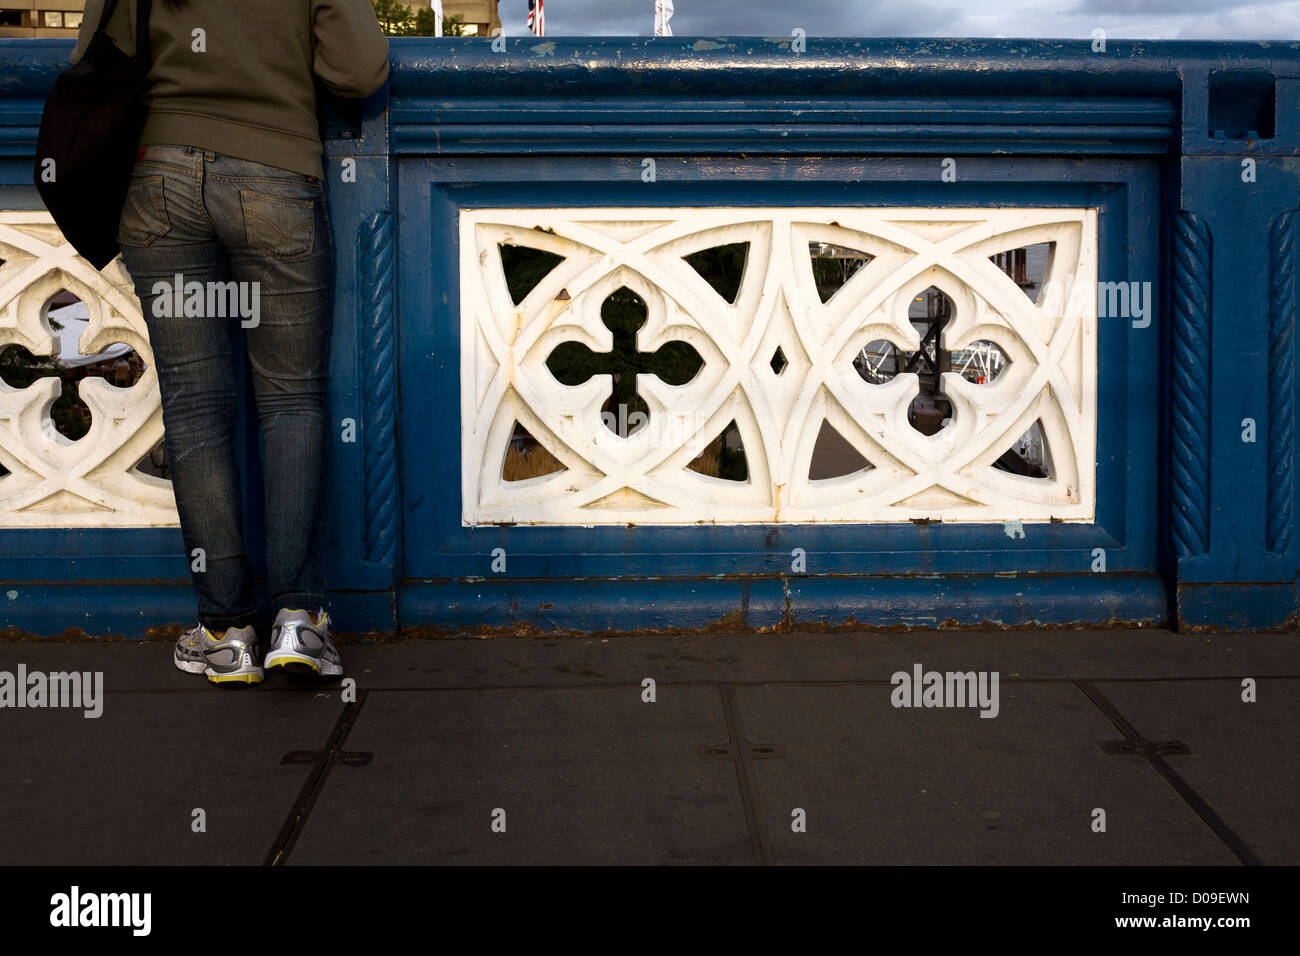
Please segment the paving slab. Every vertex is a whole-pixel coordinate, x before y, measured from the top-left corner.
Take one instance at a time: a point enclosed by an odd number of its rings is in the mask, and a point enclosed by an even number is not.
[[[1236,858],[1143,758],[1106,755],[1099,742],[1121,736],[1078,687],[1067,684],[1001,684],[999,716],[981,719],[975,709],[893,708],[890,684],[862,686],[747,686],[736,689],[737,704],[748,742],[781,748],[784,757],[753,762],[772,863],[888,864],[1209,865],[1237,864]],[[792,832],[792,813],[798,807],[807,813],[806,833]],[[1093,808],[1106,810],[1106,833],[1091,831]]]
[[[195,676],[179,671],[172,663],[172,642],[132,641],[92,642],[0,641],[0,670],[12,671],[21,662],[32,668],[48,671],[90,670],[104,672],[105,686],[110,692],[148,690],[164,691],[204,689],[195,683]]]
[[[1242,681],[1131,682],[1099,684],[1098,688],[1145,739],[1178,740],[1188,745],[1191,753],[1166,757],[1173,767],[1266,864],[1300,865],[1300,680],[1259,679],[1256,686],[1256,702],[1244,703]]]
[[[374,754],[368,766],[335,765],[290,856],[290,863],[619,864],[743,864],[753,862],[735,769],[730,763],[700,758],[697,747],[727,740],[719,690],[709,687],[659,689],[656,703],[642,703],[640,685],[627,687],[416,692],[369,692],[343,749]],[[493,814],[498,808],[505,811],[505,832],[492,832]]]
[[[4,831],[0,844],[0,865],[262,864],[312,767],[280,764],[285,752],[323,748],[342,710],[338,692],[327,694],[208,688],[206,679],[178,672],[194,689],[174,692],[105,692],[101,717],[87,719],[79,709],[0,709],[0,738],[4,756],[0,784],[0,815]],[[206,812],[206,833],[192,831],[196,807]]]
[[[887,680],[894,671],[918,661],[938,670],[998,670],[1005,676],[1032,679],[1077,679],[1183,677],[1223,677],[1249,673],[1258,676],[1300,676],[1300,636],[1273,634],[1243,635],[1182,635],[1165,631],[1140,629],[1107,631],[1055,630],[1012,632],[970,632],[730,634],[420,640],[342,647],[346,665],[362,685],[379,688],[402,687],[549,686],[639,681],[648,675],[661,682],[734,682]]]
[[[758,634],[635,635],[592,637],[414,639],[374,645],[348,641],[341,646],[346,672],[363,686],[377,689],[513,686],[556,686],[636,682],[649,675],[664,683],[880,680],[918,660],[938,670],[999,670],[1006,678],[1087,680],[1186,677],[1300,677],[1300,634],[1184,635],[1154,628],[1095,631],[1062,629],[1029,631],[873,632]],[[111,685],[122,689],[173,689],[184,685],[184,677],[171,666],[169,642],[61,642],[0,642],[0,668],[19,660],[40,661],[45,668],[93,667],[112,675]]]
[[[1193,754],[1167,759],[1267,863],[1300,863],[1298,720],[1300,716],[1300,642],[1295,635],[1184,635],[1145,630],[1099,631],[734,634],[413,640],[389,644],[344,644],[344,663],[365,697],[345,750],[374,752],[370,766],[334,765],[289,862],[634,863],[864,862],[903,863],[1234,863],[1238,861],[1143,758],[1105,755],[1099,743],[1122,736],[1071,681],[1089,679],[1150,739],[1185,739]],[[86,721],[78,711],[0,709],[5,774],[0,775],[1,863],[259,863],[266,856],[312,767],[280,765],[284,752],[323,748],[343,708],[338,686],[297,685],[276,674],[253,691],[220,690],[171,666],[169,642],[0,642],[0,669],[103,671],[107,702],[103,718]],[[1002,676],[1002,713],[989,721],[971,711],[894,709],[889,703],[889,675],[918,661],[928,670],[997,670]],[[753,762],[752,786],[731,760],[700,757],[700,746],[728,742],[721,685],[728,685],[749,741],[777,745],[782,756]],[[1260,703],[1240,704],[1240,677],[1259,680]],[[1087,825],[1094,805],[1108,809],[1108,834],[1093,834]],[[790,809],[809,810],[808,833],[790,833]],[[641,703],[641,680],[658,681],[658,703]],[[208,833],[191,833],[191,811],[207,810]],[[494,807],[507,810],[507,833],[490,832]]]

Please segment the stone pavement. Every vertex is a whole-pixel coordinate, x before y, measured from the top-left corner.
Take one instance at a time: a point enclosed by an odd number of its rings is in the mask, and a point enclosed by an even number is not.
[[[1295,635],[1180,635],[1158,630],[947,632],[454,639],[341,645],[348,676],[356,680],[354,703],[340,684],[300,684],[277,674],[257,688],[225,689],[174,669],[164,643],[0,643],[0,677],[6,672],[101,671],[104,679],[103,715],[91,720],[75,709],[0,708],[5,772],[0,777],[0,864],[614,863],[619,864],[1299,864],[1300,848],[1300,642]],[[891,674],[922,671],[998,673],[998,715],[984,720],[976,707],[894,707]],[[1242,702],[1244,677],[1255,680],[1256,703]],[[1105,832],[1094,832],[1097,808],[1105,811]]]

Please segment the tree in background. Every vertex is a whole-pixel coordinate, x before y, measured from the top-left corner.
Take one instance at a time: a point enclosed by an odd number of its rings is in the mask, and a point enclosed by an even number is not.
[[[56,348],[55,354],[48,356],[34,354],[19,344],[11,344],[0,349],[0,381],[12,388],[21,389],[31,386],[42,376],[58,377],[62,383],[60,394],[51,407],[49,415],[57,431],[75,441],[89,432],[89,410],[81,400],[77,391],[75,371],[63,365]],[[56,333],[64,327],[55,320],[49,317],[49,324]]]
[[[414,18],[411,10],[398,0],[371,0],[379,24],[384,33],[391,36],[404,35],[404,29]]]
[[[378,21],[384,33],[389,36],[436,36],[436,21],[431,7],[424,7],[414,11],[398,0],[371,0]],[[443,36],[465,36],[466,21],[460,14],[443,18]]]
[[[413,36],[436,36],[436,30],[435,19],[431,8],[417,10],[410,30],[402,35]],[[443,23],[443,36],[451,37],[456,36],[463,36],[466,24],[464,17],[459,15],[444,16]]]

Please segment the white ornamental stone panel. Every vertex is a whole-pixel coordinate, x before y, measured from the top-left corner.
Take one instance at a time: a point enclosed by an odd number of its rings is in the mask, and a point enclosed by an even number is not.
[[[134,466],[163,436],[160,393],[139,301],[120,257],[100,271],[78,256],[45,211],[0,211],[0,349],[17,343],[36,355],[57,355],[60,339],[48,322],[48,303],[61,289],[73,293],[87,308],[90,320],[77,345],[81,355],[95,355],[116,342],[128,345],[141,356],[147,369],[134,385],[121,389],[96,376],[80,380],[77,392],[92,414],[89,432],[79,440],[72,441],[52,428],[49,410],[62,391],[59,379],[44,375],[28,388],[13,388],[0,379],[0,464],[11,473],[0,477],[0,528],[159,527],[179,525],[171,482],[139,472]]]
[[[502,523],[579,525],[728,523],[901,522],[925,517],[949,522],[1094,521],[1097,401],[1097,211],[1084,208],[832,208],[464,209],[460,217],[462,518],[465,526]],[[694,378],[680,386],[640,373],[635,387],[651,412],[643,427],[622,436],[602,423],[601,409],[614,384],[608,373],[568,387],[547,369],[547,358],[563,342],[581,342],[594,352],[610,352],[614,337],[601,318],[601,303],[622,286],[644,299],[648,318],[636,335],[637,352],[649,353],[674,340],[689,343],[704,361]],[[1009,361],[995,380],[979,385],[949,371],[940,384],[954,411],[948,424],[929,437],[908,424],[908,410],[921,385],[914,372],[871,385],[853,364],[867,342],[881,339],[910,354],[922,346],[909,316],[910,303],[932,285],[949,297],[954,309],[943,331],[943,347],[954,352],[978,342],[994,342]],[[745,271],[734,303],[726,300],[682,257],[731,243],[749,243]],[[814,281],[810,242],[865,252],[872,258],[824,303]],[[688,466],[734,419],[743,445],[749,478],[735,481],[697,473]],[[516,306],[509,293],[500,246],[540,249],[563,258]],[[503,462],[517,421],[557,460],[564,470],[515,482],[504,479]],[[823,480],[809,478],[812,453],[826,421],[870,464],[855,473]],[[1031,297],[990,259],[998,252],[1051,242],[1045,280]],[[1048,478],[1024,477],[993,466],[1037,422],[1052,464]],[[778,347],[787,363],[778,372],[771,363]]]

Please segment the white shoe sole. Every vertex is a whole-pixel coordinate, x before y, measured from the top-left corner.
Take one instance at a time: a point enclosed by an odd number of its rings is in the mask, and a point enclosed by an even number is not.
[[[174,656],[173,660],[176,667],[185,672],[193,674],[200,674],[205,672],[207,668],[206,662],[200,661],[184,661]]]
[[[252,684],[261,683],[264,679],[264,670],[259,668],[230,673],[217,672],[201,661],[182,661],[174,657],[174,663],[177,668],[187,673],[194,674],[202,674],[214,683],[241,683]]]
[[[321,676],[340,676],[343,672],[341,665],[331,663],[325,660],[314,658],[288,651],[275,651],[268,654],[264,661],[263,668],[283,667],[287,665],[296,664],[309,668],[313,672]]]

